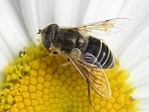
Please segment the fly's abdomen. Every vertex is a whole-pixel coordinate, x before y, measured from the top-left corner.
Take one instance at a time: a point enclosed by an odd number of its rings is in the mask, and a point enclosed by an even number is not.
[[[84,56],[86,63],[88,63],[97,66],[95,67],[100,67],[104,69],[108,68],[112,68],[114,65],[114,58],[112,53],[107,45],[101,40],[91,37],[89,37],[88,40],[88,44],[86,50],[84,52]]]

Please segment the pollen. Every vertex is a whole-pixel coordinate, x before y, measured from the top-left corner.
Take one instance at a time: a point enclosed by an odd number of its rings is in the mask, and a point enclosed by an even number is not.
[[[112,97],[110,98],[104,98],[100,96],[91,89],[90,94],[92,105],[92,107],[89,102],[88,91],[88,85],[72,64],[67,62],[67,56],[61,54],[57,54],[49,55],[49,52],[42,46],[39,40],[39,46],[34,46],[31,42],[30,47],[26,47],[22,50],[26,51],[26,54],[22,54],[12,62],[11,62],[5,67],[4,71],[6,79],[5,82],[0,82],[4,89],[0,93],[0,112],[138,112],[141,110],[135,106],[139,103],[139,101],[131,98],[131,95],[136,88],[132,88],[132,83],[126,83],[127,78],[131,75],[125,70],[120,68],[119,63],[116,63],[113,69],[104,70],[107,76],[111,87]]]

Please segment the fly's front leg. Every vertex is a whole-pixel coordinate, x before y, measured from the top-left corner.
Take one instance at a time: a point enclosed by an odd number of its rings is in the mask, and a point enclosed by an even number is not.
[[[60,52],[60,51],[56,49],[56,48],[52,46],[53,47],[51,47],[48,49],[49,53],[45,55],[43,55],[44,57],[47,56],[54,56],[55,54],[59,54]]]
[[[53,74],[56,72],[59,67],[63,67],[67,66],[72,62],[68,59],[70,58],[67,58],[67,61],[63,62],[63,63],[58,65],[53,72]]]
[[[55,54],[59,54],[61,52],[59,50],[52,46],[53,47],[49,48],[49,56],[53,56]]]

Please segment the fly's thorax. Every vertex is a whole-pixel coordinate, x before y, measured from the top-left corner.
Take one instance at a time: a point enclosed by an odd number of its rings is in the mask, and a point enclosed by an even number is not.
[[[59,29],[55,35],[53,41],[52,40],[53,45],[57,48],[59,48],[63,51],[68,52],[66,53],[72,52],[70,51],[74,48],[76,48],[76,46],[77,42],[81,35],[80,34],[76,29]]]

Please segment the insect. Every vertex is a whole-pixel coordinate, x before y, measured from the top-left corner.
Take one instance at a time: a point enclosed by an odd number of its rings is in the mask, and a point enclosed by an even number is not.
[[[115,59],[110,49],[106,43],[101,39],[92,36],[87,33],[98,32],[104,34],[106,34],[115,33],[120,31],[127,27],[130,23],[130,20],[126,18],[114,18],[116,19],[111,19],[97,22],[83,25],[75,27],[60,27],[56,24],[52,24],[48,25],[45,29],[39,30],[38,34],[41,34],[42,38],[42,43],[45,48],[50,51],[54,48],[54,50],[55,48],[57,53],[63,53],[68,56],[68,58],[87,83],[89,85],[88,86],[89,101],[91,105],[90,94],[90,87],[98,94],[101,96],[105,98],[109,98],[111,97],[111,93],[110,86],[108,79],[104,70],[105,69],[109,68],[113,68],[115,63]]]

